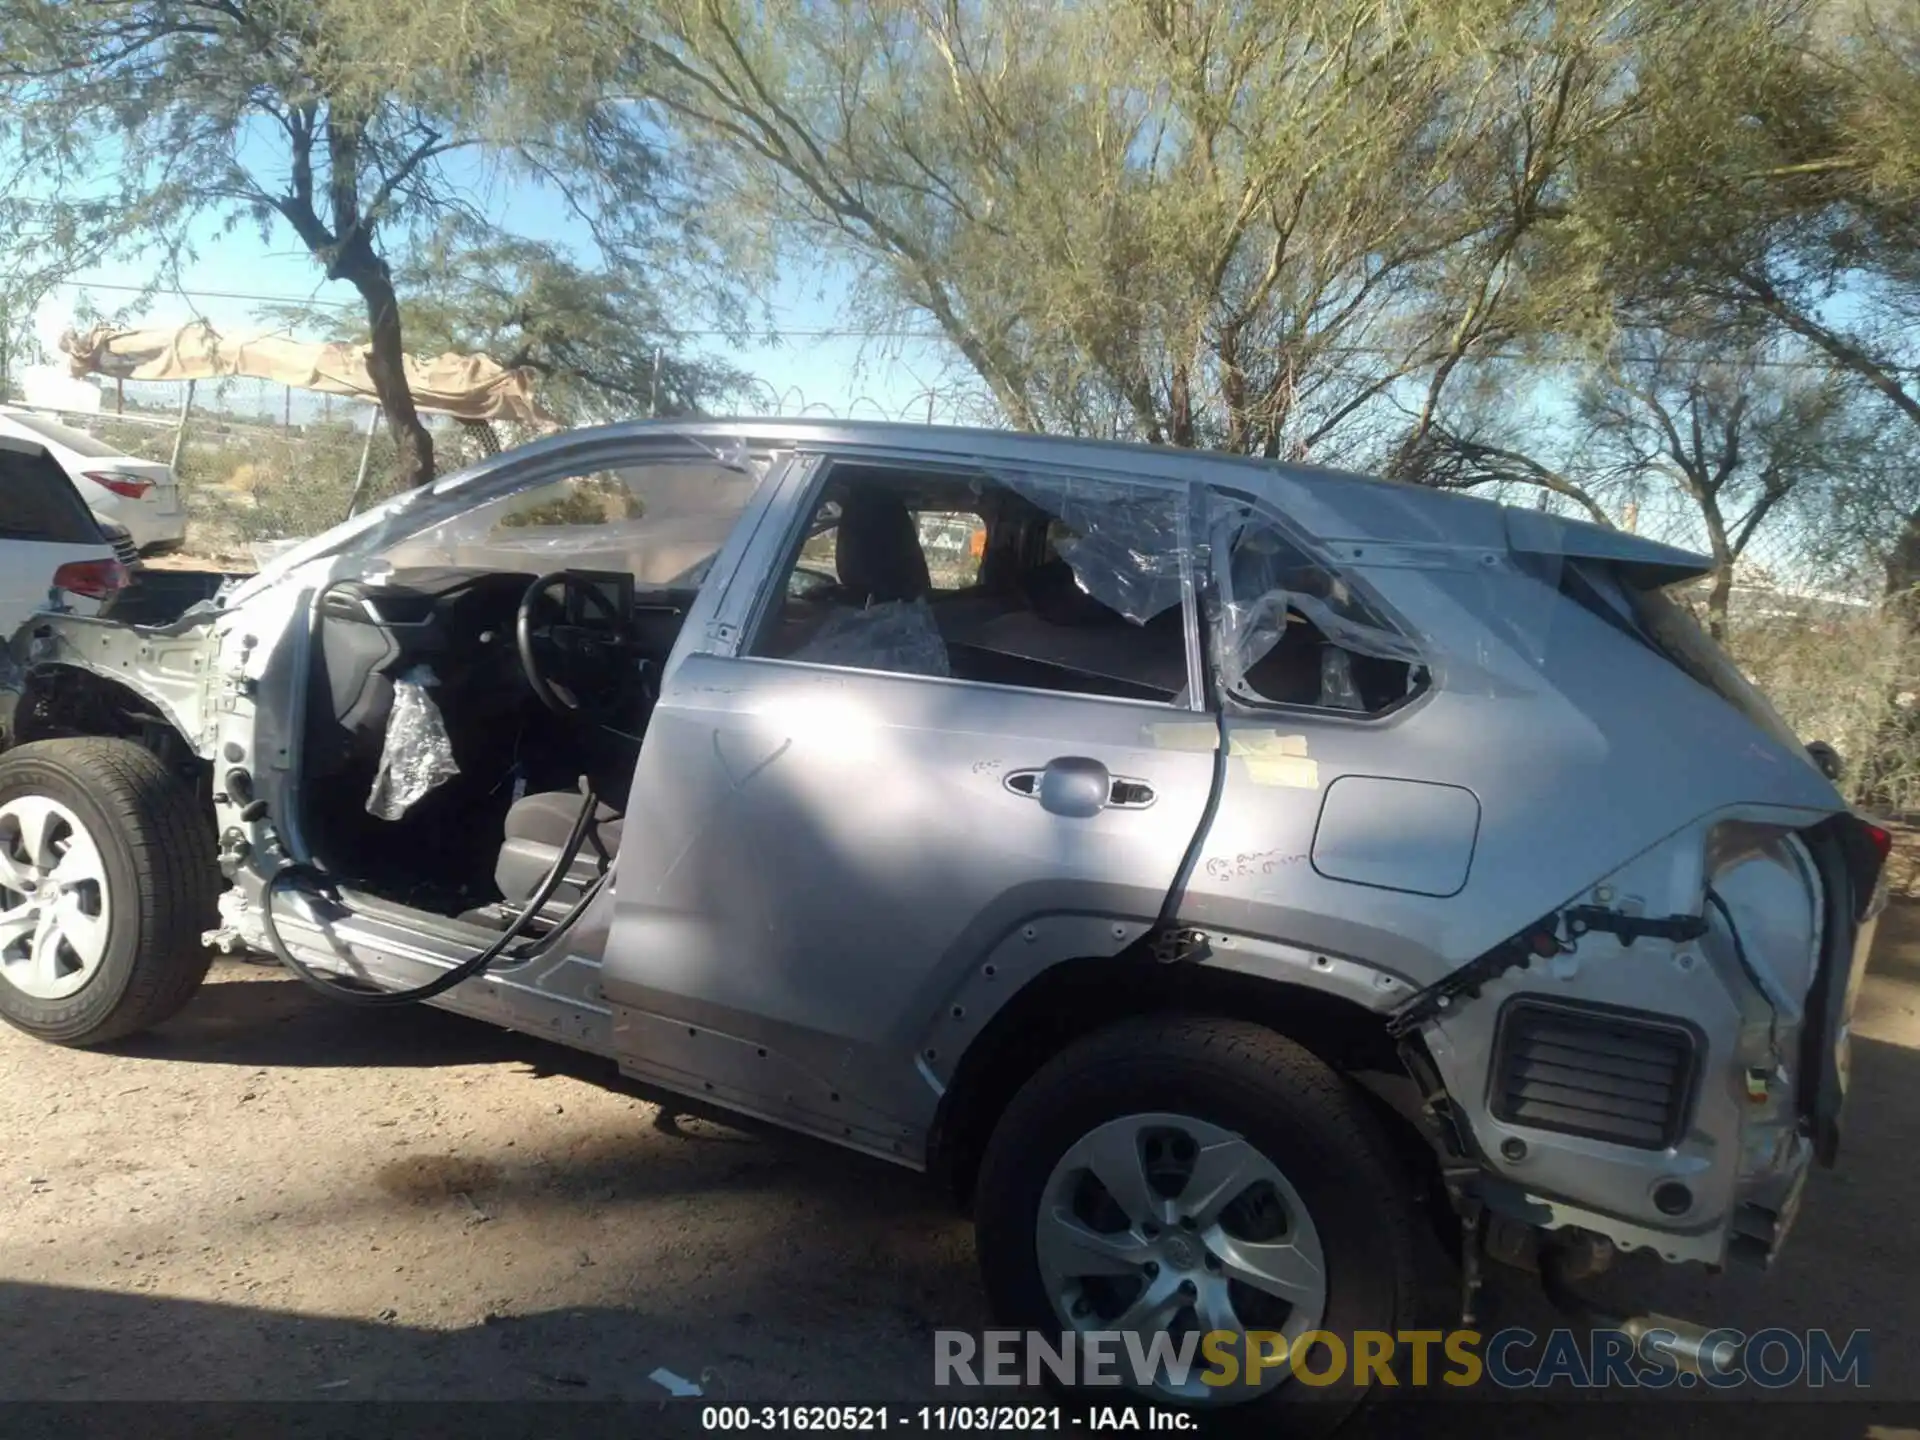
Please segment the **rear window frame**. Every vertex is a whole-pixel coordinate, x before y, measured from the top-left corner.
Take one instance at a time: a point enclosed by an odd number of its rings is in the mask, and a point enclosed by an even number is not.
[[[0,436],[0,541],[111,547],[97,517],[61,465],[44,446]],[[17,501],[22,486],[38,481],[41,494],[52,499],[44,517],[53,523],[32,531],[15,520],[25,508]]]
[[[1597,618],[1634,639],[1728,705],[1776,743],[1814,764],[1806,745],[1729,654],[1667,586],[1638,586],[1615,566],[1600,562],[1568,559],[1563,571],[1560,592]],[[1577,581],[1577,588],[1567,585],[1569,576]]]
[[[1223,615],[1227,606],[1244,606],[1257,597],[1240,596],[1234,588],[1233,561],[1243,539],[1258,526],[1271,530],[1299,555],[1305,566],[1346,587],[1361,619],[1335,614],[1334,618],[1373,630],[1422,652],[1419,660],[1387,659],[1408,668],[1409,688],[1377,709],[1348,709],[1300,701],[1276,699],[1219,684],[1221,705],[1232,715],[1288,714],[1330,723],[1369,725],[1393,720],[1435,692],[1440,678],[1427,640],[1352,567],[1336,559],[1271,497],[1225,483],[1207,484],[1207,525],[1214,584]],[[1366,659],[1366,653],[1333,637],[1303,611],[1289,604],[1288,612],[1316,630],[1322,642],[1347,651],[1350,657]],[[1221,625],[1216,617],[1206,641],[1207,658],[1219,678]],[[1224,501],[1247,510],[1236,528],[1225,527]]]

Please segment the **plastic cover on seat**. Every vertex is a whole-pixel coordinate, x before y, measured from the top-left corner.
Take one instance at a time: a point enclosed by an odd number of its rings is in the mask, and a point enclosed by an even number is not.
[[[921,598],[872,604],[864,609],[837,610],[790,658],[820,664],[857,667],[944,678],[951,675],[946,647],[927,600]]]

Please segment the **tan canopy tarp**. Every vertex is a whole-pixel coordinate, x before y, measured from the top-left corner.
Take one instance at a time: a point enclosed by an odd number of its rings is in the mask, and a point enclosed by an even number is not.
[[[223,337],[203,320],[176,329],[125,330],[99,324],[83,334],[68,332],[59,341],[74,376],[98,375],[133,381],[182,381],[230,377],[257,378],[311,391],[379,403],[367,367],[367,348],[339,343],[303,343],[272,331]],[[406,356],[406,375],[418,409],[471,421],[509,420],[547,426],[559,423],[533,399],[533,374],[525,369],[507,371],[486,356],[447,353],[432,359]]]

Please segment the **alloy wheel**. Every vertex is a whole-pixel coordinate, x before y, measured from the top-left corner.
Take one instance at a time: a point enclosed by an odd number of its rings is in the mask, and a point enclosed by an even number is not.
[[[53,1002],[73,996],[93,978],[107,952],[111,915],[104,861],[98,845],[75,813],[65,805],[44,796],[23,795],[0,804],[0,976],[27,997]]]
[[[1167,1332],[1177,1347],[1188,1332],[1279,1332],[1290,1346],[1319,1326],[1327,1307],[1326,1265],[1320,1237],[1296,1189],[1273,1161],[1240,1135],[1192,1116],[1146,1112],[1111,1120],[1085,1135],[1058,1161],[1045,1187],[1036,1226],[1036,1257],[1049,1301],[1062,1325],[1075,1331]],[[1163,1371],[1155,1391],[1186,1401],[1245,1400],[1248,1388],[1205,1385],[1206,1361],[1198,1358],[1182,1383]],[[1284,1381],[1287,1369],[1268,1367],[1256,1383],[1261,1391]]]

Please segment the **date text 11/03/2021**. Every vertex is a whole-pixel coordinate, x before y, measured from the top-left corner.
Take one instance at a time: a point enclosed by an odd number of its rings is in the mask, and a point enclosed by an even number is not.
[[[1069,1409],[1060,1406],[976,1405],[905,1406],[901,1405],[791,1405],[769,1406],[725,1405],[701,1407],[702,1430],[718,1432],[763,1432],[804,1431],[852,1432],[875,1431],[1057,1434],[1065,1430],[1180,1432],[1198,1430],[1202,1421],[1194,1413],[1122,1403]]]

